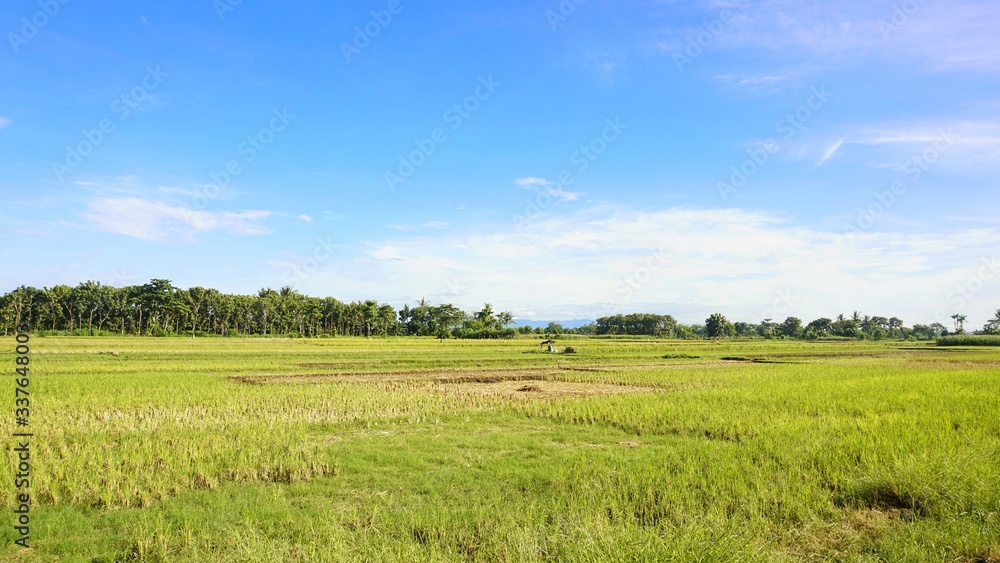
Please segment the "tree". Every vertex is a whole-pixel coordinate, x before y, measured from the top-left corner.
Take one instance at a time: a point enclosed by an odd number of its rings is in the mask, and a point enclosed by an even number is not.
[[[146,311],[146,323],[147,331],[150,332],[155,328],[165,329],[168,322],[167,307],[173,304],[176,298],[176,289],[169,280],[161,279],[152,279],[150,282],[140,287],[138,296],[140,305]],[[139,332],[142,329],[140,320]]]
[[[944,326],[938,323],[934,323],[931,325],[926,325],[916,324],[913,328],[913,337],[919,340],[933,340],[943,335],[948,330]]]
[[[488,303],[486,303],[481,311],[475,314],[475,319],[480,322],[485,329],[492,329],[497,328],[499,324],[494,312],[492,305]]]
[[[678,325],[675,319],[669,315],[643,314],[633,314],[623,315],[619,314],[597,319],[594,333],[598,335],[647,335],[667,338],[676,336],[676,332]]]
[[[904,322],[897,317],[891,317],[888,322],[888,327],[891,332],[894,338],[902,338],[902,331],[904,327]]]
[[[776,335],[779,325],[769,318],[766,318],[757,327],[758,334],[762,337],[770,339]]]
[[[990,335],[1000,335],[1000,309],[997,309],[994,318],[988,321],[984,327],[983,332]]]
[[[780,333],[786,337],[791,338],[798,338],[801,334],[803,329],[801,319],[794,317],[789,317],[780,325],[779,329]]]
[[[719,313],[714,313],[706,321],[705,327],[707,336],[713,338],[723,338],[731,336],[736,332],[732,324],[725,316]]]
[[[834,321],[828,318],[821,318],[813,321],[805,328],[818,338],[829,336],[834,333]],[[841,315],[837,322],[843,323],[843,315]]]
[[[50,329],[55,330],[62,325],[62,322],[65,317],[64,312],[64,304],[72,291],[72,288],[66,285],[58,285],[51,288],[47,288],[43,290],[46,299],[47,313],[49,316]]]
[[[506,328],[513,324],[513,313],[504,311],[498,314],[497,317],[499,323],[501,327]]]
[[[191,336],[193,337],[197,331],[198,323],[201,318],[203,304],[206,298],[207,290],[201,287],[192,287],[185,292],[181,292],[182,297],[186,297],[191,325]]]
[[[956,314],[951,316],[955,323],[956,333],[964,333],[964,323],[967,319],[967,315],[960,314]]]
[[[256,313],[260,321],[260,329],[265,337],[268,333],[269,329],[274,320],[278,295],[272,288],[264,288],[258,291],[256,303]]]

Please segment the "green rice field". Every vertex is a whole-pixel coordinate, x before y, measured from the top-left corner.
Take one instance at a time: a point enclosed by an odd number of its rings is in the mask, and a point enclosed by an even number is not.
[[[536,340],[454,341],[414,338],[365,339],[105,338],[35,337],[31,342],[32,520],[30,550],[15,545],[14,377],[4,385],[6,462],[0,467],[3,561],[510,561],[921,561],[1000,562],[1000,348],[937,347],[932,343],[881,342],[572,340],[575,354],[546,353]],[[0,359],[10,374],[15,368],[13,336]]]

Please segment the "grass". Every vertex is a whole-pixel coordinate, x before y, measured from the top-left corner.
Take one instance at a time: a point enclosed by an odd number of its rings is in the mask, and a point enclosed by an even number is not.
[[[12,561],[794,561],[825,560],[1000,561],[1000,351],[880,342],[682,342],[642,340],[575,340],[576,355],[543,354],[534,341],[178,339],[48,338],[33,340],[34,522],[31,551],[14,550],[11,526],[0,527],[0,559]],[[13,490],[0,488],[0,502],[11,515]],[[13,483],[11,447],[0,480]],[[9,351],[0,360],[14,365]]]
[[[1000,346],[1000,335],[955,335],[940,338],[936,341],[939,346]]]

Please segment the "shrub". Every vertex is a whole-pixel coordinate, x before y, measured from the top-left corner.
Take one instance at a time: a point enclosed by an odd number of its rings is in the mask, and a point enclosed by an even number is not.
[[[516,338],[518,333],[516,329],[511,328],[498,330],[490,329],[480,329],[482,330],[459,328],[454,331],[454,337],[461,339],[509,339]]]
[[[957,335],[953,336],[948,336],[937,339],[937,346],[1000,346],[1000,336],[992,335]]]

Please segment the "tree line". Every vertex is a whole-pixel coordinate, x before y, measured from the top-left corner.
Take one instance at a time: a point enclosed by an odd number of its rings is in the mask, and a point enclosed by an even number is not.
[[[928,325],[916,324],[908,328],[900,318],[864,315],[855,310],[849,317],[843,314],[838,315],[836,319],[821,318],[804,325],[800,318],[788,317],[781,323],[766,319],[758,324],[739,322],[733,323],[720,313],[712,314],[699,331],[707,338],[752,337],[804,339],[809,340],[828,338],[867,339],[933,340],[945,336],[966,334],[964,327],[968,315],[958,314],[951,316],[955,324],[953,332],[939,322]],[[1000,335],[1000,308],[993,317],[981,330],[973,331],[977,335]]]
[[[875,339],[891,338],[929,340],[952,334],[964,334],[965,315],[956,314],[954,332],[940,324],[905,326],[901,319],[859,314],[818,319],[806,324],[792,316],[779,323],[768,318],[760,323],[730,322],[723,314],[712,314],[703,325],[681,325],[672,316],[643,313],[605,316],[579,328],[565,328],[554,322],[544,328],[512,327],[515,321],[511,312],[497,311],[488,303],[479,311],[467,312],[451,304],[431,304],[423,300],[414,306],[407,305],[397,311],[394,307],[371,300],[351,302],[306,296],[287,286],[278,290],[265,288],[252,295],[228,294],[202,287],[179,289],[166,279],[154,279],[143,285],[116,287],[90,281],[74,286],[60,285],[39,289],[25,285],[0,296],[0,328],[6,336],[22,326],[33,332],[151,336],[188,335],[251,336],[432,336],[440,338],[510,338],[519,334],[652,336],[662,338],[784,338],[807,339],[834,338]],[[976,334],[1000,334],[1000,309],[995,318]]]
[[[0,297],[0,327],[6,335],[23,326],[33,331],[69,332],[76,334],[107,333],[142,336],[166,336],[175,334],[241,336],[296,335],[310,337],[329,335],[358,336],[384,336],[398,333],[399,323],[396,310],[392,306],[372,301],[346,303],[332,298],[319,298],[306,296],[288,287],[278,290],[262,289],[255,295],[226,294],[214,289],[195,287],[185,290],[174,287],[169,280],[154,279],[145,284],[118,288],[90,281],[74,286],[60,285],[41,289],[23,286]]]

